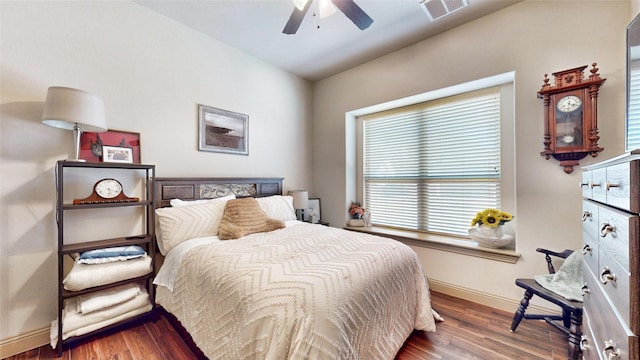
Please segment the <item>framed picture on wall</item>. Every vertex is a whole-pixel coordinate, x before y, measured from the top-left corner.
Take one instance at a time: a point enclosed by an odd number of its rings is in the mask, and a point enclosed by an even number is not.
[[[313,223],[317,223],[320,221],[321,217],[320,198],[309,198],[308,201],[308,208],[306,212],[305,213],[305,219],[303,220]]]
[[[247,115],[203,105],[198,105],[199,121],[199,151],[205,151],[244,155],[248,155],[248,125],[249,117]]]
[[[103,146],[113,147],[130,148],[132,157],[131,156],[132,163],[141,164],[140,143],[140,133],[108,129],[106,132],[82,132],[80,140],[80,149],[79,158],[91,162],[99,162],[103,161]]]

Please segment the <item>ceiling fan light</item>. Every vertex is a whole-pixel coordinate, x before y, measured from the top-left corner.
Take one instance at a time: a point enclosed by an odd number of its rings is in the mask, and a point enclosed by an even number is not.
[[[329,16],[336,12],[336,8],[334,5],[331,0],[320,0],[319,3],[319,12],[320,18],[324,18]]]
[[[292,0],[297,9],[301,11],[305,8],[306,4],[309,1],[307,0]]]

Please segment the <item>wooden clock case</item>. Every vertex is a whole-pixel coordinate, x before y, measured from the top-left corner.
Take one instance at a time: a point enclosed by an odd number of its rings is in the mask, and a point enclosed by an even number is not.
[[[597,100],[600,86],[607,80],[602,78],[598,74],[597,64],[593,62],[589,77],[584,78],[584,71],[588,65],[553,73],[555,84],[550,86],[547,73],[544,77],[544,83],[538,94],[538,98],[543,99],[544,107],[544,149],[540,154],[548,159],[552,157],[559,161],[566,174],[573,173],[573,167],[579,165],[578,161],[589,155],[595,157],[604,149],[598,146],[599,137],[597,123]],[[570,119],[557,108],[558,101],[565,97],[571,95],[578,97],[582,103],[580,109],[573,114],[574,118]],[[565,144],[561,139],[566,135],[561,129],[566,128],[570,120],[573,129],[571,136],[564,139],[566,140],[576,139]]]

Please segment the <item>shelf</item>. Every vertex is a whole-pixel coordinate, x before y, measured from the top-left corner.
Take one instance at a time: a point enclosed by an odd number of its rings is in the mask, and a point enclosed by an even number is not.
[[[109,247],[122,246],[146,244],[153,241],[153,235],[139,235],[132,237],[123,237],[94,241],[63,245],[60,251],[63,254],[69,254]]]
[[[104,203],[94,204],[81,204],[77,205],[71,204],[64,204],[62,207],[63,210],[77,210],[95,208],[107,208],[120,207],[143,206],[149,206],[153,204],[153,201],[146,201],[142,200],[144,201],[130,202]]]
[[[91,162],[80,162],[63,160],[58,163],[65,167],[88,168],[96,168],[119,169],[136,169],[143,170],[150,169],[155,167],[155,165],[138,164],[122,163],[107,163],[99,162],[101,163]]]
[[[74,297],[103,290],[126,284],[131,283],[146,281],[154,277],[154,271],[142,276],[130,279],[120,281],[100,286],[93,287],[81,290],[75,291],[71,291],[64,289],[61,284],[61,290],[60,288],[62,298],[65,299]]]
[[[155,165],[120,163],[100,163],[65,161],[58,161],[56,171],[56,218],[58,234],[58,319],[62,319],[63,309],[65,299],[113,288],[123,284],[136,283],[143,283],[145,288],[149,295],[150,304],[155,307],[154,288],[152,282],[154,275],[155,244],[154,229],[155,220],[153,195],[155,183]],[[151,258],[151,271],[145,275],[77,291],[71,291],[64,289],[63,283],[65,276],[63,267],[64,256],[96,249],[132,245],[138,245],[146,248],[147,255]],[[114,172],[105,170],[132,170],[128,174],[133,178],[138,179],[144,174],[142,194],[139,201],[124,202],[80,204],[64,203],[65,171],[72,168],[85,170],[74,172],[90,174],[98,172],[91,169],[98,169],[103,172]],[[146,208],[142,212],[134,211],[143,223],[144,229],[140,235],[129,236],[131,229],[124,228],[112,235],[126,235],[121,237],[84,242],[65,244],[64,217],[72,210],[108,209],[123,208]],[[63,320],[58,321],[58,342],[57,349],[58,357],[62,356],[62,349],[65,344],[129,322],[127,319],[93,331],[89,334],[70,338],[62,341]],[[98,232],[89,231],[86,235],[92,238],[101,237]],[[120,211],[121,216],[129,216],[132,211]],[[114,219],[113,225],[117,227],[119,223]],[[137,319],[140,315],[131,318]]]

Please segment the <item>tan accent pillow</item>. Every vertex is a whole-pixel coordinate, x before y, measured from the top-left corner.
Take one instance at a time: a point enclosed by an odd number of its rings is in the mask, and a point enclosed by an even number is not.
[[[220,224],[218,236],[221,240],[236,239],[251,234],[261,232],[268,232],[286,227],[284,222],[280,220],[269,218],[265,212],[261,208],[256,199],[248,197],[239,199],[229,200],[226,204],[223,217]]]

